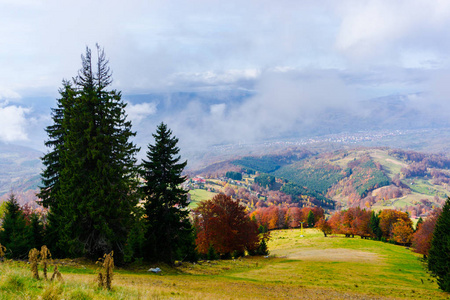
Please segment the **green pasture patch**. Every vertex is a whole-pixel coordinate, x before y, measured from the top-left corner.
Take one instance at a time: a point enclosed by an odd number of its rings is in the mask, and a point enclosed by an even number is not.
[[[361,292],[369,295],[388,296],[415,299],[428,298],[445,299],[445,294],[439,291],[435,282],[425,270],[419,258],[420,256],[403,247],[376,241],[362,239],[358,237],[352,238],[346,238],[342,236],[335,236],[325,237],[318,231],[314,229],[306,229],[303,238],[299,234],[299,230],[290,230],[272,231],[272,239],[268,245],[272,255],[282,257],[291,262],[287,264],[283,263],[274,264],[269,267],[259,270],[254,270],[246,274],[252,278],[257,278],[261,276],[266,276],[270,273],[282,276],[280,280],[286,280],[307,286],[314,286],[322,288],[333,287],[331,288],[344,291]],[[300,259],[296,262],[291,260],[294,256]],[[296,248],[287,246],[296,242]],[[361,255],[361,260],[355,259],[355,255]],[[301,253],[307,254],[302,256]]]
[[[202,189],[192,189],[194,190],[190,190],[189,193],[191,196],[191,202],[189,205],[189,207],[194,208],[198,205],[198,201],[199,202],[206,200],[212,199],[217,193],[210,192],[206,190]]]
[[[373,159],[381,164],[386,172],[386,173],[391,179],[397,174],[399,174],[402,168],[407,166],[407,164],[401,161],[394,157],[390,156],[389,155],[387,150],[383,150],[375,149],[374,150],[370,150],[370,154]]]

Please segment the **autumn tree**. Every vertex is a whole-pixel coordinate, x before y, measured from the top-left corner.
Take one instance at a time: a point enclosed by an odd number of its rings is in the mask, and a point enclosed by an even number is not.
[[[412,223],[409,219],[406,222],[404,219],[400,219],[395,223],[394,223],[392,231],[392,236],[396,243],[404,245],[410,244],[411,242],[413,232]]]
[[[415,252],[422,254],[422,255],[427,258],[429,250],[431,246],[431,242],[436,223],[439,216],[442,211],[441,208],[435,208],[432,212],[417,228],[416,232],[413,234],[412,243]]]
[[[385,209],[380,212],[379,216],[380,220],[379,226],[382,232],[383,237],[387,239],[393,239],[393,232],[394,224],[400,220],[402,220],[406,222],[411,222],[409,217],[407,213],[396,210],[390,209]]]
[[[211,247],[218,253],[223,256],[228,256],[235,252],[254,251],[259,247],[260,239],[257,224],[249,218],[245,210],[245,207],[241,205],[239,200],[234,200],[230,197],[223,194],[215,195],[211,200],[202,201],[194,211],[195,215],[195,226],[197,234],[196,244],[199,253],[207,254]]]
[[[149,144],[147,154],[147,159],[143,160],[141,167],[141,175],[145,182],[142,187],[142,192],[144,196],[144,201],[145,219],[147,230],[145,234],[146,243],[145,248],[145,259],[164,261],[171,264],[176,259],[182,259],[181,249],[185,249],[186,244],[191,244],[192,228],[189,218],[187,191],[181,185],[187,179],[182,173],[188,161],[181,162],[180,149],[177,145],[178,141],[166,124],[162,123],[157,127],[156,134],[152,134],[155,140],[153,144]]]
[[[315,227],[322,231],[324,235],[324,237],[327,237],[327,234],[331,234],[332,233],[332,229],[328,221],[323,218],[321,218],[315,225]]]
[[[300,226],[300,222],[303,220],[301,218],[302,216],[300,208],[296,207],[290,207],[287,212],[289,225],[290,228],[296,228]]]
[[[441,289],[447,292],[450,292],[450,199],[448,197],[436,222],[428,258],[428,268],[437,278],[438,284]]]
[[[345,213],[345,211],[338,211],[334,213],[328,221],[329,225],[331,226],[332,232],[333,233],[338,234],[342,234],[343,232],[343,225],[341,221],[342,220]]]
[[[354,219],[352,223],[352,226],[354,234],[359,236],[362,238],[367,238],[371,236],[372,234],[370,223],[372,214],[370,210],[362,209],[359,207],[355,207],[357,208],[352,208],[354,211]]]
[[[348,237],[358,235],[362,238],[366,238],[371,236],[371,230],[370,223],[372,212],[369,210],[362,209],[359,207],[353,207],[349,209],[337,212],[333,214],[329,221],[329,225],[332,227],[332,232],[339,234],[344,234]]]

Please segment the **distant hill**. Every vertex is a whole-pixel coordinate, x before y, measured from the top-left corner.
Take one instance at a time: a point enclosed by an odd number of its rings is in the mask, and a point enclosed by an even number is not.
[[[308,151],[300,148],[278,153],[272,155],[248,156],[220,163],[220,172],[225,172],[227,166],[235,172],[237,166],[244,172],[257,172],[260,176],[267,174],[261,180],[255,179],[255,182],[266,182],[263,186],[275,189],[300,199],[302,195],[316,198],[315,204],[329,209],[332,200],[338,208],[357,206],[375,209],[388,208],[396,208],[408,211],[414,216],[424,215],[435,206],[439,206],[450,193],[450,158],[442,154],[430,154],[387,148],[360,148],[346,149],[322,153]],[[275,178],[282,185],[269,185],[271,178]],[[212,165],[205,169],[210,173],[215,171]],[[199,174],[204,174],[200,169]]]
[[[40,174],[42,167],[40,158],[43,154],[36,150],[21,146],[0,143],[0,199],[5,199],[10,192],[14,192],[18,197],[21,202],[28,202],[35,199],[35,192],[37,191],[40,180]]]

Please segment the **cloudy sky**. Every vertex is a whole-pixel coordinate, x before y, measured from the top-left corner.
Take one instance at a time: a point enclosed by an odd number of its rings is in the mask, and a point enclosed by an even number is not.
[[[188,138],[201,135],[199,140],[215,143],[240,141],[244,138],[262,138],[284,133],[326,109],[343,107],[357,114],[359,101],[388,95],[425,93],[420,105],[438,107],[441,111],[450,112],[447,96],[450,90],[450,2],[442,0],[368,1],[284,1],[259,0],[235,1],[196,0],[184,1],[114,1],[0,0],[0,141],[30,145],[43,150],[44,126],[51,122],[49,113],[62,80],[74,77],[80,66],[80,56],[88,46],[94,49],[96,42],[105,48],[114,76],[113,87],[122,91],[129,104],[128,113],[139,131],[148,131],[140,137],[147,137],[154,129],[150,126],[163,121],[168,122],[178,136]],[[198,100],[191,100],[178,114],[159,116],[159,103],[154,101],[133,102],[125,96],[135,94],[217,90],[250,92],[251,96],[240,102],[217,101],[206,107]],[[191,126],[193,118],[197,126]]]

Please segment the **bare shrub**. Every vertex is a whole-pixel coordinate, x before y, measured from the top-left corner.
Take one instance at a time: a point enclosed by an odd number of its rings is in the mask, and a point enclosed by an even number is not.
[[[46,245],[44,245],[41,247],[40,256],[40,261],[42,262],[43,270],[43,274],[46,281],[47,279],[47,268],[49,260],[51,260],[51,254],[49,250]]]
[[[6,247],[4,247],[1,243],[0,246],[0,261],[3,261],[3,257],[5,256],[6,252]]]
[[[61,273],[59,271],[57,266],[55,265],[54,271],[52,275],[51,280],[52,281],[56,279],[56,280],[63,281],[63,279]]]
[[[101,288],[106,288],[110,290],[112,286],[113,272],[114,266],[113,251],[110,251],[112,252],[108,254],[104,254],[103,258],[100,258],[97,262],[101,267],[101,268],[97,277],[98,286]],[[104,271],[104,274],[101,272]]]
[[[39,251],[35,248],[34,248],[29,251],[29,258],[30,268],[34,279],[39,279],[38,269],[38,265]]]

